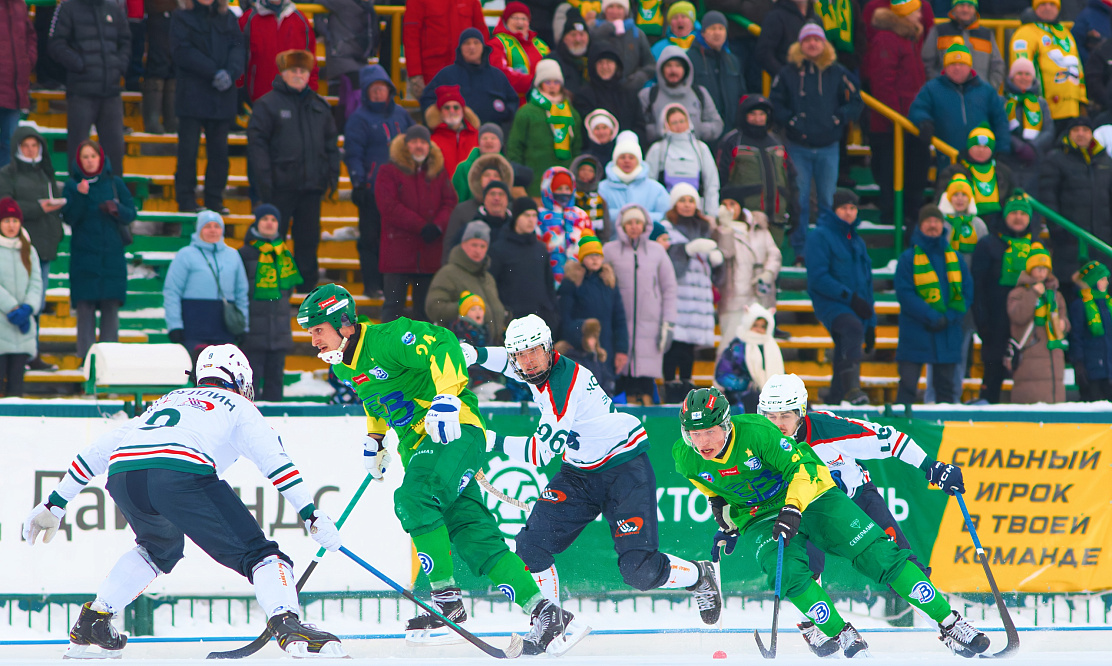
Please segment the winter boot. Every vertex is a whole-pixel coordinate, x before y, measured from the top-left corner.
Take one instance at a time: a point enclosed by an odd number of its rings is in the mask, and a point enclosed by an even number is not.
[[[697,561],[699,578],[695,584],[686,588],[693,594],[703,622],[708,625],[715,625],[719,619],[723,604],[722,595],[715,574],[714,564],[709,561]]]
[[[175,110],[176,78],[169,78],[164,81],[161,110],[163,127],[167,133],[176,134],[178,130],[178,121]]]
[[[841,377],[843,390],[845,391],[843,399],[853,405],[865,405],[869,404],[868,396],[860,389],[860,363],[853,363],[841,371]]]
[[[939,624],[940,635],[939,639],[957,655],[968,658],[973,658],[987,650],[990,642],[987,636],[981,632],[955,611],[951,611],[950,615]]]
[[[407,621],[405,633],[407,643],[418,645],[444,645],[462,642],[464,639],[450,628],[442,619],[431,613],[423,613]],[[456,587],[448,587],[432,591],[432,601],[439,612],[455,624],[460,624],[468,619],[460,588]]]
[[[279,646],[288,654],[295,657],[319,657],[344,658],[348,657],[338,638],[333,634],[319,630],[314,625],[302,623],[296,613],[284,612],[269,618],[267,625],[269,630],[277,639]]]
[[[144,131],[153,134],[162,134],[166,131],[160,121],[163,104],[164,79],[152,78],[145,78],[143,82],[142,107]]]
[[[823,633],[811,620],[796,624],[808,646],[814,654],[820,657],[830,657],[836,655],[841,648],[839,642]]]
[[[120,658],[123,649],[127,642],[127,636],[119,634],[111,623],[112,614],[91,609],[92,602],[87,602],[82,607],[79,617],[69,633],[70,645],[63,658],[70,659],[91,659]],[[101,651],[88,652],[94,646],[99,647]]]
[[[859,633],[850,623],[846,623],[836,638],[839,646],[842,650],[845,658],[853,658],[857,656],[864,658],[869,656],[868,651],[868,646]]]
[[[574,615],[546,599],[542,599],[534,608],[531,615],[531,631],[524,637],[523,654],[532,655],[548,654],[554,656],[560,656],[569,650],[590,632],[591,628],[574,619]]]

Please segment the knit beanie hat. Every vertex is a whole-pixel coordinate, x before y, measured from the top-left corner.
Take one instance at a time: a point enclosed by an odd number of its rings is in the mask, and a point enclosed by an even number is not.
[[[1005,217],[1014,212],[1024,212],[1030,217],[1032,214],[1032,207],[1025,193],[1020,192],[1008,199],[1005,203],[1003,212]]]
[[[480,220],[475,220],[468,223],[465,227],[461,240],[461,244],[469,240],[476,239],[483,240],[489,244],[490,240],[490,227],[484,222]]]
[[[921,224],[925,221],[932,218],[936,218],[941,221],[945,218],[938,206],[933,204],[925,204],[920,210],[918,216],[918,224]]]
[[[624,8],[628,18],[630,11],[630,4],[629,0],[602,0],[600,13],[604,15],[608,6],[613,5],[618,5]]]
[[[615,134],[620,130],[619,125],[615,116],[605,109],[597,109],[587,114],[585,121],[585,125],[589,130],[593,130],[596,126],[601,124],[609,126]]]
[[[1017,58],[1012,64],[1009,70],[1008,77],[1010,79],[1018,73],[1025,72],[1032,76],[1036,75],[1035,67],[1031,60],[1024,58]]]
[[[442,85],[436,88],[436,105],[437,109],[441,109],[445,105],[450,102],[455,102],[464,108],[466,104],[459,85]]]
[[[681,182],[675,185],[670,192],[671,206],[674,208],[679,200],[686,196],[693,197],[697,207],[701,205],[701,198],[697,189],[689,183]]]
[[[534,78],[534,86],[539,89],[543,82],[555,80],[564,85],[564,77],[558,62],[551,59],[544,59],[537,63]]]
[[[478,306],[482,308],[485,314],[486,306],[485,302],[480,296],[466,290],[461,293],[458,303],[458,313],[461,317],[466,315],[472,307]]]
[[[1052,4],[1061,9],[1061,4],[1060,0],[1032,0],[1032,7],[1033,9],[1043,4]]]
[[[902,17],[908,16],[921,7],[921,0],[891,0],[890,5],[893,12]]]
[[[281,222],[281,215],[279,209],[275,206],[271,204],[264,204],[257,205],[253,212],[257,224],[264,216],[271,215]]]
[[[612,154],[612,159],[616,160],[621,154],[631,154],[635,156],[640,164],[643,160],[643,154],[636,134],[632,131],[626,130],[618,134],[614,150]]]
[[[1079,117],[1069,119],[1065,128],[1067,133],[1075,127],[1082,126],[1090,128],[1088,129],[1093,129],[1093,122],[1089,117],[1081,116]]]
[[[696,10],[693,4],[685,0],[679,2],[675,2],[668,10],[666,16],[666,22],[670,23],[673,17],[678,14],[682,14],[688,16],[694,25],[696,18]]]
[[[634,203],[624,205],[619,212],[619,226],[623,226],[628,221],[636,219],[647,225],[651,223],[649,218],[645,210],[641,205]]]
[[[854,191],[844,188],[837,188],[833,196],[833,202],[832,206],[834,210],[846,205],[851,204],[857,206],[859,203],[859,197]]]
[[[970,4],[975,8],[979,8],[979,4],[978,0],[953,0],[951,7],[956,6],[960,4]]]
[[[719,25],[728,26],[727,20],[725,16],[722,12],[715,10],[706,12],[701,20],[701,24],[704,29],[712,25]]]
[[[589,230],[585,230],[580,238],[578,242],[578,255],[580,262],[587,256],[594,254],[603,255],[603,247],[597,236]]]
[[[972,130],[969,135],[967,142],[967,149],[976,146],[986,146],[991,150],[995,150],[996,141],[994,133],[986,126],[982,125]]]
[[[521,197],[514,200],[511,211],[513,219],[516,221],[521,215],[530,210],[537,211],[538,207],[535,201],[530,197]]]
[[[804,41],[807,37],[818,37],[826,41],[826,35],[822,26],[809,22],[804,24],[799,33],[798,40],[800,42]]]
[[[575,187],[575,183],[570,173],[563,169],[561,169],[553,173],[550,185],[551,190],[553,193],[559,188],[563,186],[570,187],[574,193]]]
[[[945,53],[943,59],[943,66],[946,67],[953,64],[963,64],[972,66],[972,58],[970,50],[962,43],[955,43],[948,48]]]
[[[952,179],[946,188],[946,193],[947,197],[951,197],[956,193],[961,192],[971,199],[973,198],[973,194],[971,185],[967,177],[963,174],[958,173],[954,175]]]
[[[1026,263],[1025,268],[1027,272],[1031,272],[1034,267],[1044,266],[1049,270],[1053,269],[1050,255],[1041,243],[1032,243],[1030,251]]]
[[[487,193],[488,193],[493,189],[499,189],[505,192],[507,198],[511,196],[510,187],[506,184],[499,180],[491,180],[483,190],[484,200]]]
[[[413,125],[406,130],[405,137],[406,142],[419,139],[427,142],[431,142],[431,134],[427,127],[420,125]]]
[[[654,222],[652,228],[649,238],[654,241],[660,238],[662,236],[670,234],[668,230],[662,223],[658,222]]]
[[[478,134],[480,138],[485,134],[493,134],[498,138],[500,143],[504,144],[504,133],[501,127],[495,123],[485,123],[480,126]]]
[[[1090,261],[1081,268],[1078,274],[1082,282],[1092,289],[1096,289],[1098,281],[1102,278],[1107,278],[1112,276],[1108,268],[1099,262],[1095,261]]]
[[[501,17],[503,22],[515,14],[522,13],[531,19],[531,11],[529,7],[522,2],[517,1],[507,2]]]
[[[225,223],[220,214],[210,210],[206,210],[201,212],[197,215],[196,222],[196,228],[198,231],[208,224],[214,222],[218,224],[222,231],[225,227]]]
[[[11,218],[17,218],[22,224],[23,220],[23,214],[17,202],[11,197],[5,197],[0,200],[0,220]]]

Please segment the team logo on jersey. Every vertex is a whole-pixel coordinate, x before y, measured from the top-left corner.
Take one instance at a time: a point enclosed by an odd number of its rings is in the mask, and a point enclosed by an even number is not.
[[[410,332],[406,332],[402,337],[402,343],[406,345],[412,345],[416,342],[416,337],[414,333]]]
[[[433,565],[433,558],[424,552],[418,552],[417,555],[419,561],[423,572],[427,575],[432,571]]]
[[[471,470],[467,470],[461,478],[457,493],[462,493],[467,486],[471,481],[474,476],[474,472]]]
[[[370,372],[377,380],[383,381],[389,378],[388,373],[379,366],[375,366]]]
[[[727,469],[720,470],[719,473],[722,477],[729,476],[740,474],[739,473],[737,466]]]
[[[758,457],[754,456],[748,459],[745,463],[748,468],[752,471],[756,471],[762,468],[762,463]]]
[[[830,610],[828,605],[826,602],[820,601],[811,606],[806,613],[806,615],[820,625],[826,623],[830,618]]]
[[[212,411],[216,406],[212,403],[194,398],[190,398],[186,401],[188,406],[202,411]]]
[[[1045,47],[1050,47],[1051,45],[1051,40],[1050,36],[1044,34],[1041,38],[1042,45]]]
[[[702,472],[698,475],[705,481],[711,483],[715,480],[712,474],[708,472]]]
[[[927,581],[920,581],[913,586],[911,593],[912,597],[916,599],[922,604],[926,604],[933,600],[936,594],[935,589],[931,583]]]
[[[639,517],[624,519],[617,522],[614,537],[618,537],[638,534],[643,526],[643,519]]]
[[[780,445],[783,450],[789,452],[792,450],[792,441],[786,438],[781,438]]]
[[[508,598],[511,603],[515,601],[515,590],[511,585],[505,584],[498,585],[498,589]]]
[[[566,494],[561,491],[553,489],[545,489],[541,494],[539,500],[555,503],[559,503],[566,500]]]
[[[837,458],[831,461],[826,465],[829,467],[839,467],[844,465],[845,463],[843,456],[840,453]]]
[[[360,374],[353,377],[352,380],[356,385],[360,385],[370,380],[366,374]]]

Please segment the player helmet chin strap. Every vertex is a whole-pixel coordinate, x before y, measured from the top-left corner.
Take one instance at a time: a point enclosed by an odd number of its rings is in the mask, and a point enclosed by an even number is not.
[[[344,352],[349,341],[350,337],[344,337],[341,342],[337,350],[327,351],[318,353],[318,358],[330,365],[342,364],[343,360]]]

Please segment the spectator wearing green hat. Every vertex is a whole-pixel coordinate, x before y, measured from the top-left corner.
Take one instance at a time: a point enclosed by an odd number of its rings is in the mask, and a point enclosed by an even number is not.
[[[967,178],[971,186],[974,202],[980,216],[990,224],[994,218],[998,218],[1002,214],[1003,204],[1011,197],[1015,190],[1015,178],[1010,169],[996,159],[995,149],[997,145],[995,134],[986,127],[982,126],[974,129],[970,134],[957,164],[952,164],[940,172],[936,191],[942,191],[954,177],[960,174]]]
[[[1020,274],[1017,284],[1010,292],[1007,303],[1012,339],[1019,342],[1020,351],[1010,359],[1005,358],[1005,366],[1012,372],[1013,384],[1011,399],[1012,404],[1056,403],[1065,401],[1064,371],[1066,339],[1070,326],[1065,301],[1058,289],[1060,283],[1053,274],[1050,254],[1038,243],[1033,243],[1027,258],[1024,272]]]
[[[1112,315],[1108,290],[1110,271],[1105,265],[1095,261],[1090,261],[1071,277],[1079,292],[1080,297],[1069,304],[1069,316],[1071,327],[1069,338],[1069,358],[1074,368],[1075,382],[1079,388],[1082,401],[1112,400]]]
[[[955,0],[949,12],[950,21],[935,23],[923,41],[922,58],[928,77],[933,78],[942,74],[944,53],[952,44],[961,43],[970,49],[973,69],[995,89],[999,89],[1005,79],[1006,65],[996,42],[994,30],[980,26],[978,0]]]
[[[672,4],[667,11],[665,32],[663,37],[653,45],[651,51],[654,58],[658,58],[662,50],[671,43],[687,51],[696,43],[696,29],[698,25],[695,6],[686,0],[681,0]]]

